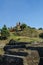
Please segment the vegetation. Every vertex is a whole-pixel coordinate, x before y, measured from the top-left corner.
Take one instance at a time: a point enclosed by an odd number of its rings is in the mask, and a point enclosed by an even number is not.
[[[35,29],[27,28],[26,28],[22,31],[14,32],[14,35],[21,36],[32,37],[38,37],[38,33]]]
[[[10,34],[8,29],[7,28],[5,24],[1,30],[1,36],[2,38],[6,38],[7,39],[8,38]]]
[[[40,33],[39,36],[41,38],[43,38],[43,33]]]
[[[23,30],[28,26],[25,24],[23,24],[20,26],[21,30]]]
[[[8,39],[13,39],[18,42],[18,41],[21,42],[36,42],[34,41],[39,42],[43,42],[43,39],[39,37],[33,37],[21,36],[15,35],[12,33],[10,33],[10,38]]]
[[[27,26],[27,24],[23,23],[22,25],[19,21],[19,25],[18,23],[15,27],[12,27],[8,29],[5,24],[4,26],[3,26],[0,33],[2,38],[3,37],[4,37],[10,39],[8,40],[13,39],[17,41],[24,41],[28,42],[33,41],[40,41],[41,39],[39,38],[43,38],[43,33],[42,35],[43,31],[43,30],[37,30],[37,29],[33,27]],[[10,34],[10,37],[9,36]],[[9,37],[9,38],[8,38],[8,37]]]
[[[39,28],[39,30],[43,30],[43,28]]]

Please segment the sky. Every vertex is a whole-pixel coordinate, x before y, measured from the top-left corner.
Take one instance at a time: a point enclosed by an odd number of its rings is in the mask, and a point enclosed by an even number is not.
[[[20,21],[21,23],[25,23],[29,26],[38,28],[41,27],[43,28],[43,0],[0,0],[0,28],[5,24],[9,27],[17,25],[15,24]]]

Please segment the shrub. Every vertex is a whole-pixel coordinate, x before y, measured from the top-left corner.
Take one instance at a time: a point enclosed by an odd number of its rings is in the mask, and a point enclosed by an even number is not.
[[[41,38],[43,38],[43,33],[40,33],[39,36]]]

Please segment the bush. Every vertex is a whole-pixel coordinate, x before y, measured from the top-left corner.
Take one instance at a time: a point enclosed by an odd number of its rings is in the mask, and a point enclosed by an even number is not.
[[[43,33],[40,33],[39,36],[41,38],[43,38]]]

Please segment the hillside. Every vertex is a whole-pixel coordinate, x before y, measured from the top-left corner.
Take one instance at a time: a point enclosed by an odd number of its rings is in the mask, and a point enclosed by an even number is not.
[[[14,35],[22,36],[33,37],[38,37],[39,35],[38,36],[39,32],[37,29],[27,28],[26,28],[22,31],[18,31],[16,32],[15,30]]]

